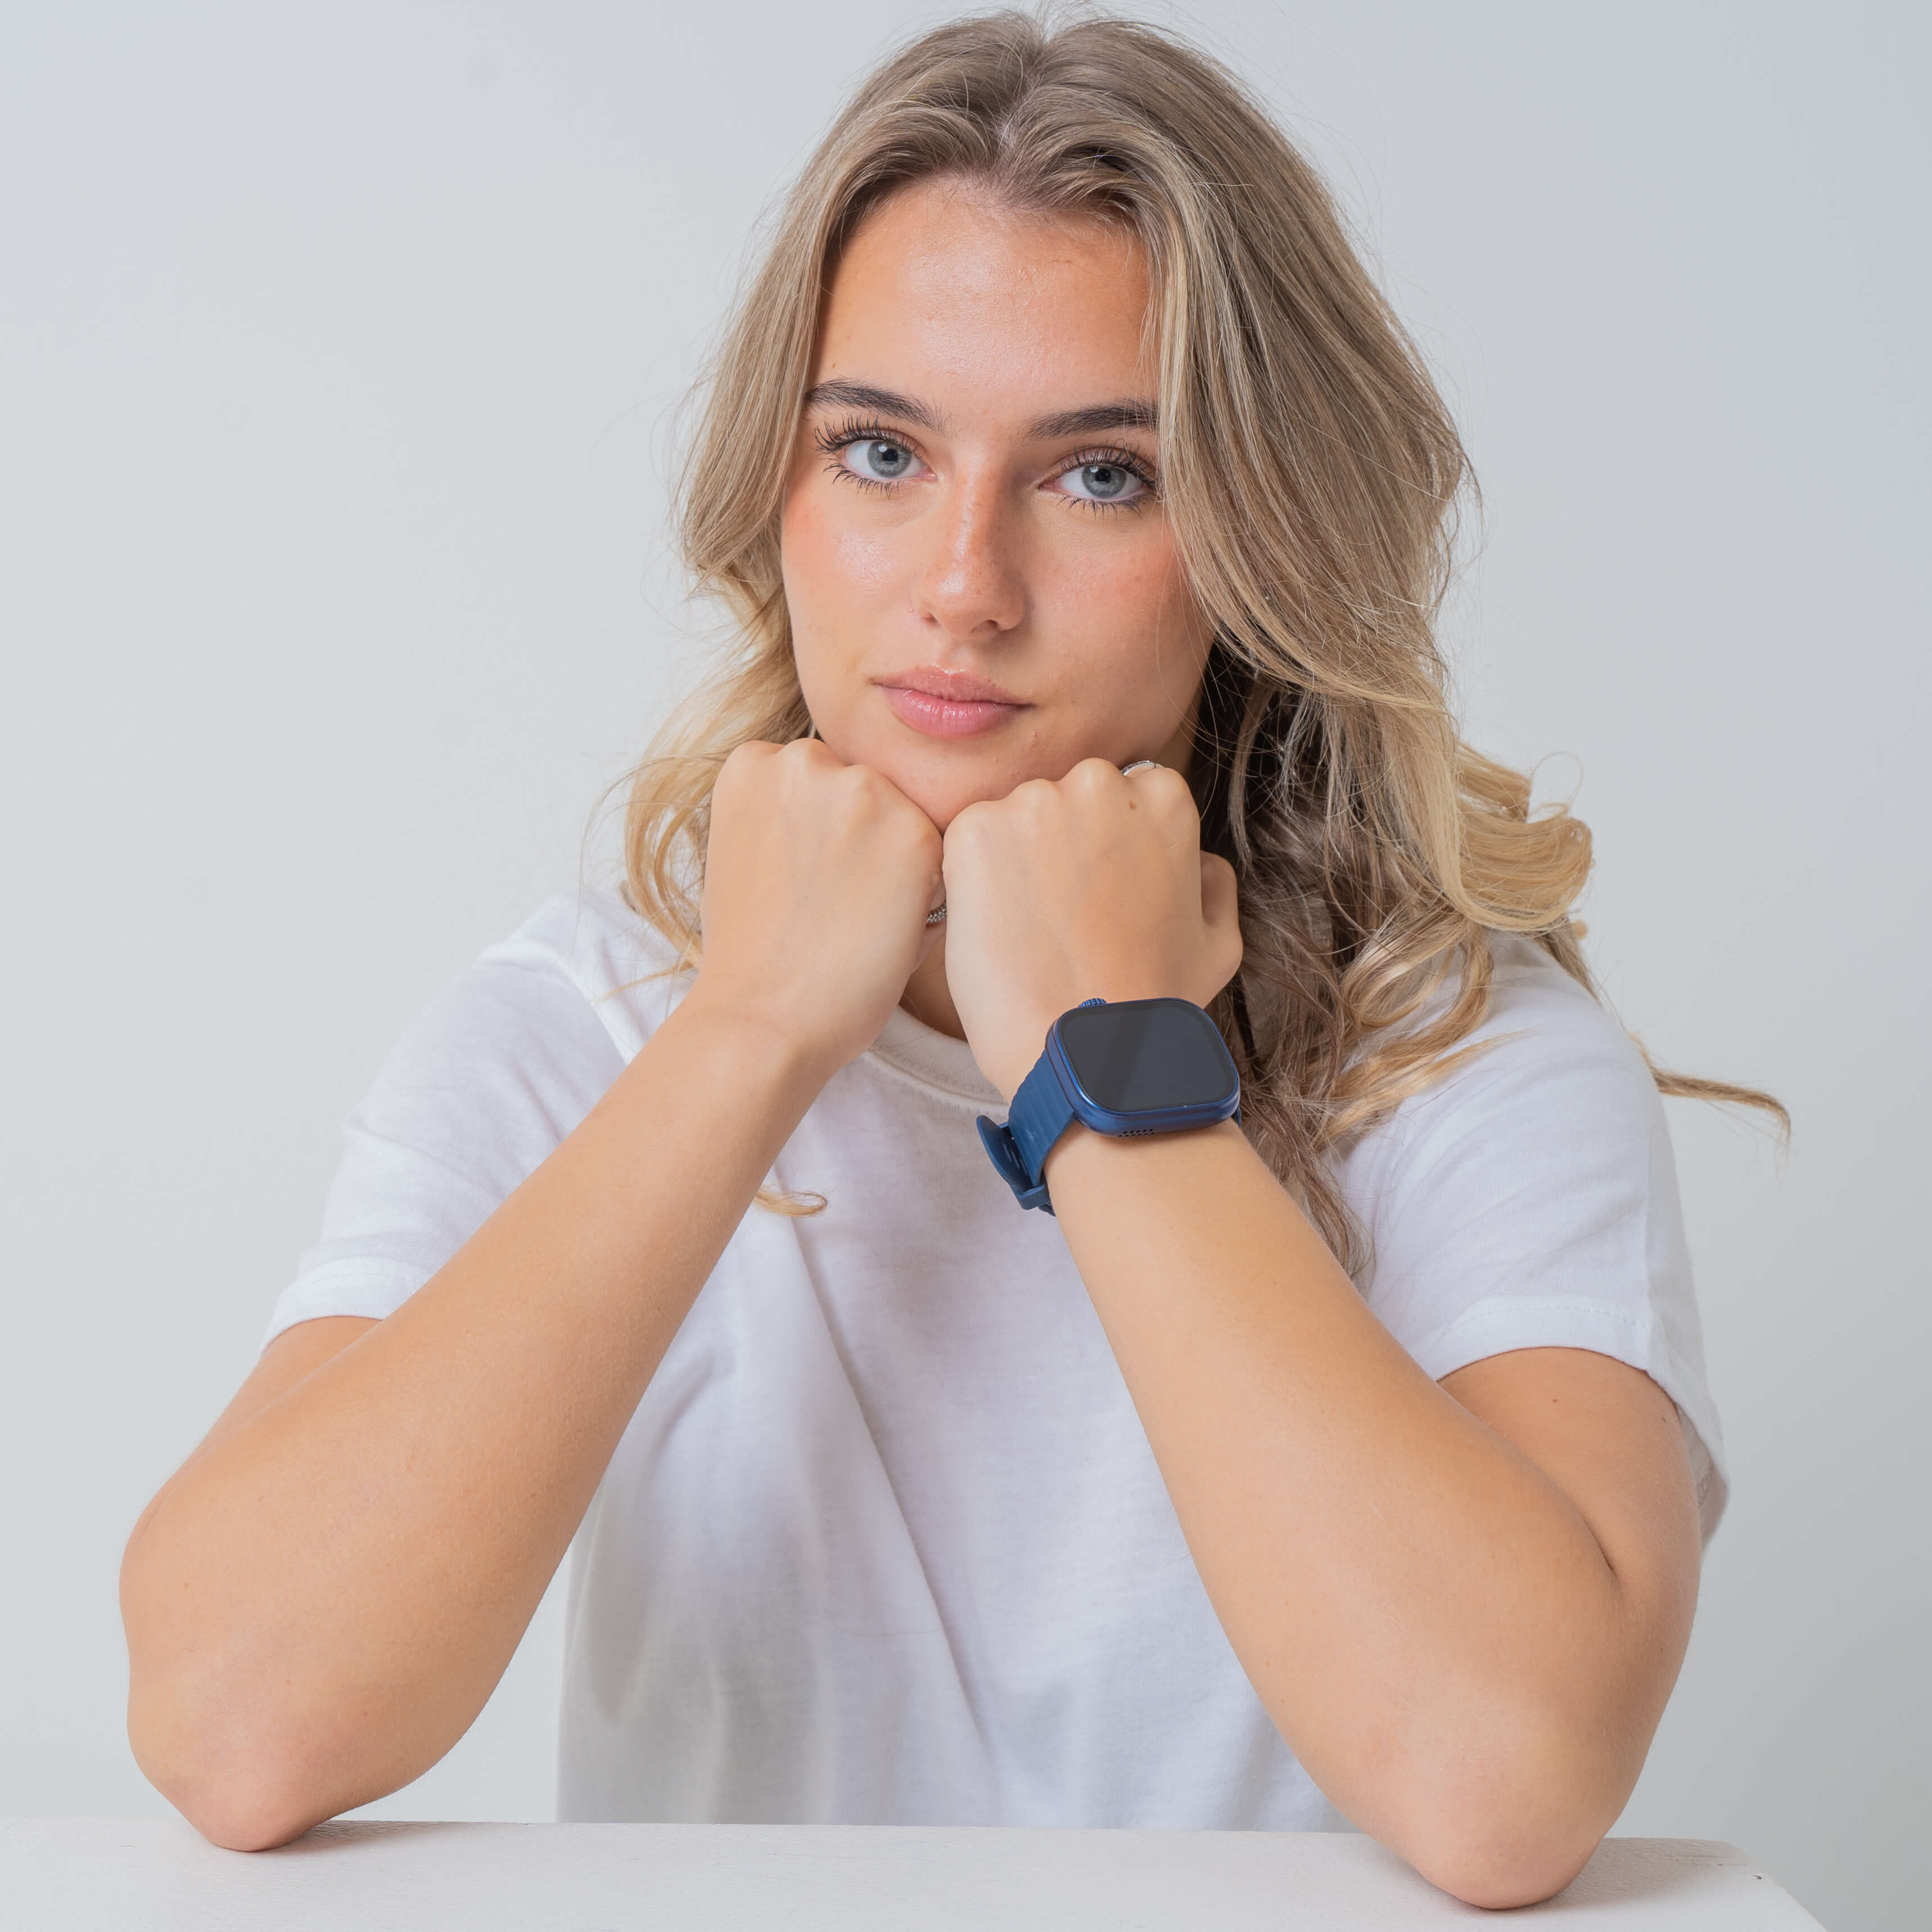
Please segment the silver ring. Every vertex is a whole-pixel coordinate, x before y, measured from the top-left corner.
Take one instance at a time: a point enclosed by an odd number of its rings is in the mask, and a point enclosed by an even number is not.
[[[943,923],[946,919],[946,906],[943,902],[940,905],[930,910],[926,916],[924,923],[928,927]]]

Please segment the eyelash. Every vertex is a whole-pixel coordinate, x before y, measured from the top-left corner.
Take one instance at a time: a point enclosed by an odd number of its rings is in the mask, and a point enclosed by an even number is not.
[[[854,419],[819,429],[814,435],[814,446],[826,457],[828,472],[867,490],[890,492],[895,485],[883,479],[862,476],[838,460],[849,446],[861,441],[880,440],[910,451],[913,446],[902,435],[870,419]],[[1067,500],[1091,511],[1130,512],[1139,510],[1147,502],[1159,500],[1159,483],[1144,460],[1130,451],[1116,446],[1102,446],[1081,452],[1066,460],[1055,476],[1092,464],[1105,464],[1122,468],[1144,484],[1147,494],[1123,502],[1073,496]]]

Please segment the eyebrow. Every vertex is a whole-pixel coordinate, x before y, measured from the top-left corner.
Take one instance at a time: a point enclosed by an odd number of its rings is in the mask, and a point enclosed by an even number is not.
[[[1157,410],[1150,401],[1131,398],[1094,405],[1039,418],[1028,427],[1029,440],[1054,440],[1069,436],[1126,429],[1154,429],[1157,423]],[[886,389],[856,382],[833,380],[814,386],[805,396],[806,409],[842,408],[865,410],[936,430],[944,430],[944,418],[931,406]]]
[[[938,430],[944,426],[938,412],[923,404],[884,388],[851,382],[834,380],[814,386],[804,398],[806,409],[838,407],[864,410],[882,416],[890,416]]]
[[[1044,440],[1124,429],[1155,429],[1157,422],[1156,410],[1151,402],[1137,400],[1124,400],[1066,412],[1040,419],[1030,426],[1031,438]]]

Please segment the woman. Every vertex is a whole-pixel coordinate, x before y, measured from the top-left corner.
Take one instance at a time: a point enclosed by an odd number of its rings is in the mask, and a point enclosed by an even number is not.
[[[1466,462],[1443,408],[1307,167],[1225,73],[1148,28],[1090,17],[1055,32],[1010,14],[931,33],[872,76],[805,170],[728,336],[683,490],[681,531],[695,578],[733,614],[740,648],[634,782],[625,896],[581,894],[489,952],[405,1038],[357,1116],[325,1224],[241,1393],[136,1526],[123,1573],[134,1748],[156,1785],[219,1844],[271,1846],[420,1774],[475,1718],[574,1538],[561,1760],[561,1816],[1366,1829],[1464,1899],[1502,1906],[1546,1896],[1576,1872],[1629,1793],[1680,1663],[1723,1482],[1658,1090],[1762,1098],[1653,1072],[1592,994],[1568,911],[1588,870],[1586,832],[1456,739],[1431,632]],[[1024,1145],[1079,1029],[1197,1026],[1219,1075],[1150,1133],[1067,1108]]]

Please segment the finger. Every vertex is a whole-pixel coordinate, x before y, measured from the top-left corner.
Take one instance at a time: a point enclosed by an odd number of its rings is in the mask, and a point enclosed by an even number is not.
[[[1148,760],[1123,768],[1120,775],[1131,806],[1146,810],[1150,822],[1160,827],[1165,834],[1192,848],[1198,844],[1199,815],[1188,780],[1178,771]]]
[[[1231,864],[1217,855],[1202,852],[1200,860],[1203,922],[1213,932],[1238,931],[1238,892],[1237,876]]]
[[[774,749],[809,770],[827,771],[846,770],[845,761],[840,758],[822,739],[814,737],[793,740]]]
[[[1218,992],[1240,970],[1246,950],[1239,922],[1238,888],[1236,874],[1228,862],[1217,856],[1204,853],[1200,854],[1203,920],[1208,934],[1214,992]]]
[[[1082,760],[1070,769],[1060,782],[1060,788],[1072,796],[1084,800],[1117,796],[1124,777],[1119,767],[1109,760],[1096,756]]]
[[[987,802],[976,802],[962,808],[951,820],[942,836],[942,877],[950,883],[956,866],[981,836],[986,826],[996,808]]]

